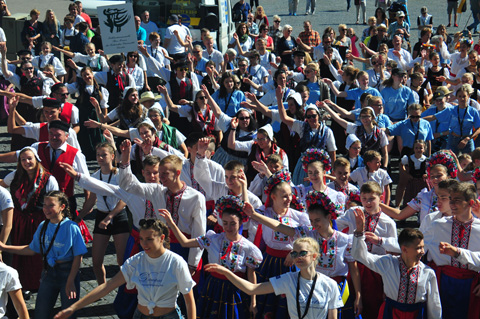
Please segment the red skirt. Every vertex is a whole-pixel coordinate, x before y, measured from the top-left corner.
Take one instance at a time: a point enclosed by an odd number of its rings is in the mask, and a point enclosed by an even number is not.
[[[35,233],[39,225],[46,218],[42,210],[37,210],[32,213],[27,213],[17,209],[14,209],[11,237],[12,245],[18,246],[23,245],[29,245],[32,241]],[[40,283],[41,274],[43,266],[43,263],[41,255],[37,254],[33,256],[24,256],[13,254],[12,267],[18,271],[20,281],[24,290],[38,290]]]
[[[363,305],[362,318],[365,319],[377,319],[379,312],[381,306],[384,300],[383,286],[383,282],[381,277],[378,273],[374,272],[362,264],[357,262],[360,274],[361,282],[361,292]]]

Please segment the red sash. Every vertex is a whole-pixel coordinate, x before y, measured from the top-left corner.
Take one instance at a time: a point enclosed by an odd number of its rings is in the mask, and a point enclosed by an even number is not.
[[[290,252],[290,250],[279,250],[271,248],[268,245],[266,248],[266,253],[274,257],[281,258],[286,258],[287,256]]]
[[[69,103],[70,102],[66,102],[63,104],[62,111],[59,116],[60,119],[65,122],[69,124],[71,124],[71,118],[72,114],[73,104]]]
[[[49,134],[48,123],[44,122],[46,123],[40,123],[40,128],[39,137],[38,141],[41,142],[48,142],[49,140]]]
[[[477,297],[473,292],[474,288],[480,284],[480,274],[477,272],[471,270],[459,268],[448,265],[442,266],[436,266],[436,273],[438,285],[440,291],[440,283],[442,274],[457,279],[473,279],[470,289],[470,297],[469,304],[468,319],[478,319],[480,312],[480,297]]]

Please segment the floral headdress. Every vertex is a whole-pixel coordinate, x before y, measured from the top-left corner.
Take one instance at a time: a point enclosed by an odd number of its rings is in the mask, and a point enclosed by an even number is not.
[[[327,152],[321,149],[313,148],[311,148],[306,150],[305,154],[302,158],[302,166],[305,172],[309,171],[308,170],[308,165],[313,162],[320,161],[323,165],[325,173],[331,170],[331,161],[330,157]]]
[[[330,199],[325,193],[311,190],[306,196],[306,199],[307,209],[309,209],[311,205],[317,204],[318,205],[322,206],[330,215],[332,220],[336,220],[338,216],[337,211],[337,207]]]
[[[480,181],[480,167],[476,167],[472,175],[472,181],[475,183],[477,183],[477,181]]]
[[[215,209],[218,213],[220,218],[222,218],[223,214],[224,211],[228,209],[233,210],[240,213],[242,217],[242,218],[241,222],[245,222],[248,221],[249,217],[243,212],[244,203],[239,197],[232,195],[225,195],[227,196],[223,196],[217,200],[215,207]]]
[[[454,153],[450,150],[440,150],[431,156],[427,163],[427,173],[430,178],[430,172],[431,168],[437,164],[440,164],[446,167],[448,175],[452,178],[456,178],[458,169],[457,164]]]
[[[360,194],[360,192],[356,190],[352,191],[349,194],[347,202],[348,203],[352,202],[361,203]]]
[[[268,196],[271,192],[273,188],[274,187],[279,184],[279,183],[284,182],[290,183],[291,179],[291,176],[289,171],[285,169],[283,169],[273,174],[267,179],[265,188],[264,189],[264,193]]]

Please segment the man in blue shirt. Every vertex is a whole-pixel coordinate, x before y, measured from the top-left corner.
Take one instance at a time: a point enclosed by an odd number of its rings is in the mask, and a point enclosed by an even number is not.
[[[234,19],[233,21],[237,23],[245,22],[247,21],[248,13],[249,13],[251,12],[251,8],[249,4],[244,1],[246,0],[240,0],[240,1],[236,3],[233,7],[232,12]],[[240,20],[237,19],[240,18]]]
[[[135,16],[134,19],[135,19],[135,23],[137,38],[139,46],[140,45],[142,45],[146,42],[147,38],[147,34],[146,30],[142,27],[141,28],[141,23],[142,23],[141,19],[139,16]]]

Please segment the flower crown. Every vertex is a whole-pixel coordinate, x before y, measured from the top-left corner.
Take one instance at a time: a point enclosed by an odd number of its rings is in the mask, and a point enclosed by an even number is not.
[[[309,171],[308,170],[308,165],[313,162],[320,161],[323,165],[325,173],[331,170],[331,161],[330,157],[327,152],[321,149],[313,148],[311,148],[306,150],[305,154],[302,158],[302,166],[305,172]]]
[[[247,221],[248,221],[249,217],[243,212],[244,203],[239,197],[231,195],[225,195],[227,196],[223,196],[217,200],[215,207],[215,209],[218,213],[220,218],[222,218],[223,214],[224,211],[228,209],[233,210],[240,213],[242,217],[242,221],[243,223]]]
[[[333,220],[337,219],[338,216],[337,211],[338,208],[330,199],[325,193],[311,190],[306,196],[306,201],[307,209],[309,209],[311,205],[317,204],[318,205],[322,206],[330,215],[332,219]]]
[[[452,178],[456,178],[458,169],[456,159],[455,161],[455,156],[451,150],[440,150],[432,155],[428,161],[427,164],[427,171],[429,178],[430,176],[430,172],[431,168],[437,164],[441,164],[447,168],[448,175]]]
[[[354,202],[361,203],[360,194],[360,192],[356,190],[350,192],[348,198],[347,203]]]
[[[476,167],[473,173],[472,174],[472,181],[475,183],[477,183],[477,181],[480,181],[480,167]]]
[[[291,176],[289,171],[285,169],[283,169],[273,174],[267,179],[265,188],[264,189],[264,194],[269,195],[274,187],[278,184],[282,182],[287,182],[288,184],[291,180]]]

